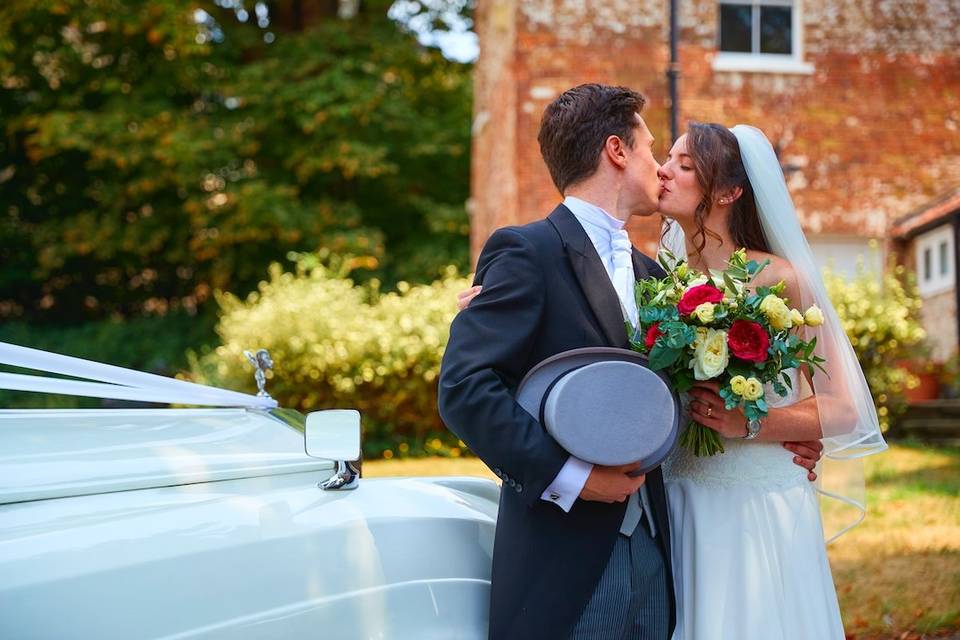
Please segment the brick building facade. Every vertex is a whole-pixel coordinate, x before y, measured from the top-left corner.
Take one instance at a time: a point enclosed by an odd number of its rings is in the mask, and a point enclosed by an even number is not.
[[[852,269],[859,254],[878,269],[883,257],[867,249],[869,238],[889,239],[892,222],[960,184],[960,3],[956,0],[679,0],[679,119],[682,132],[688,120],[754,124],[764,130],[778,151],[805,230],[818,257],[844,271]],[[658,141],[656,151],[661,158],[670,145],[666,71],[668,64],[668,0],[478,0],[475,18],[481,46],[475,80],[471,214],[473,256],[495,227],[532,221],[547,214],[559,199],[539,156],[536,135],[542,110],[561,90],[585,82],[624,83],[649,97],[644,117]],[[654,252],[659,220],[631,225],[631,236],[640,250]]]
[[[680,124],[693,119],[730,124],[746,122],[761,127],[779,150],[805,229],[813,235],[838,240],[885,236],[889,221],[923,204],[938,193],[960,183],[960,4],[954,0],[884,0],[792,2],[803,45],[799,64],[754,71],[725,70],[717,50],[718,1],[714,0],[680,0]],[[495,227],[534,220],[549,211],[558,198],[539,156],[536,134],[542,109],[561,91],[578,83],[595,81],[624,84],[642,90],[650,101],[645,116],[663,154],[669,145],[665,71],[667,59],[667,0],[479,0],[476,15],[481,52],[476,71],[472,199],[475,251]],[[637,246],[647,247],[648,237],[636,229]]]

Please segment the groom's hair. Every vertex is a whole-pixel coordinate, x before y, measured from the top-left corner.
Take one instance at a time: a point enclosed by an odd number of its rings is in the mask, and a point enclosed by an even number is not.
[[[598,168],[601,152],[609,135],[616,135],[630,147],[634,147],[637,122],[635,115],[642,111],[646,99],[640,94],[627,88],[596,84],[584,84],[567,90],[546,107],[543,114],[538,137],[541,153],[556,187],[562,194],[569,187],[593,175]]]

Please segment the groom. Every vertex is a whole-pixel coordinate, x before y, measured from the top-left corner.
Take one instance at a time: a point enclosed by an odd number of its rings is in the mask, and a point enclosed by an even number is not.
[[[636,305],[632,301],[633,279],[666,276],[654,261],[632,249],[623,224],[632,216],[649,216],[657,210],[660,187],[652,150],[653,138],[641,116],[645,98],[630,89],[593,84],[569,89],[545,109],[538,138],[541,152],[557,189],[567,198],[546,219],[520,227],[499,229],[487,242],[478,261],[476,283],[483,291],[453,322],[439,381],[439,410],[446,424],[503,480],[493,560],[489,638],[494,639],[628,638],[667,640],[675,622],[666,501],[660,469],[636,478],[627,473],[636,466],[594,467],[569,455],[514,399],[515,388],[530,368],[549,356],[577,347],[628,347],[625,316],[635,323]],[[642,503],[642,517],[637,525],[624,517],[629,499]]]

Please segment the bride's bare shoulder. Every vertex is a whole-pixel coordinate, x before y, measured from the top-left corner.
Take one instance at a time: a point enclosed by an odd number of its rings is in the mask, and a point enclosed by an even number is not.
[[[748,251],[748,258],[761,263],[768,261],[770,262],[757,277],[754,285],[761,286],[772,286],[783,280],[786,285],[786,290],[784,295],[799,304],[799,289],[795,272],[790,262],[776,255],[760,251]]]

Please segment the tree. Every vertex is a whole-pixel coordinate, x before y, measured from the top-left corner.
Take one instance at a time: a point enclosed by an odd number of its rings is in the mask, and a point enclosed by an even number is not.
[[[357,254],[387,285],[400,279],[431,280],[445,264],[467,265],[470,86],[469,66],[445,60],[437,50],[418,46],[415,36],[387,17],[388,2],[289,0],[245,6],[241,0],[156,0],[132,4],[117,0],[9,0],[0,10],[0,107],[4,129],[0,149],[0,318],[59,324],[95,319],[206,309],[215,288],[245,294],[265,275],[267,265],[296,250]]]

